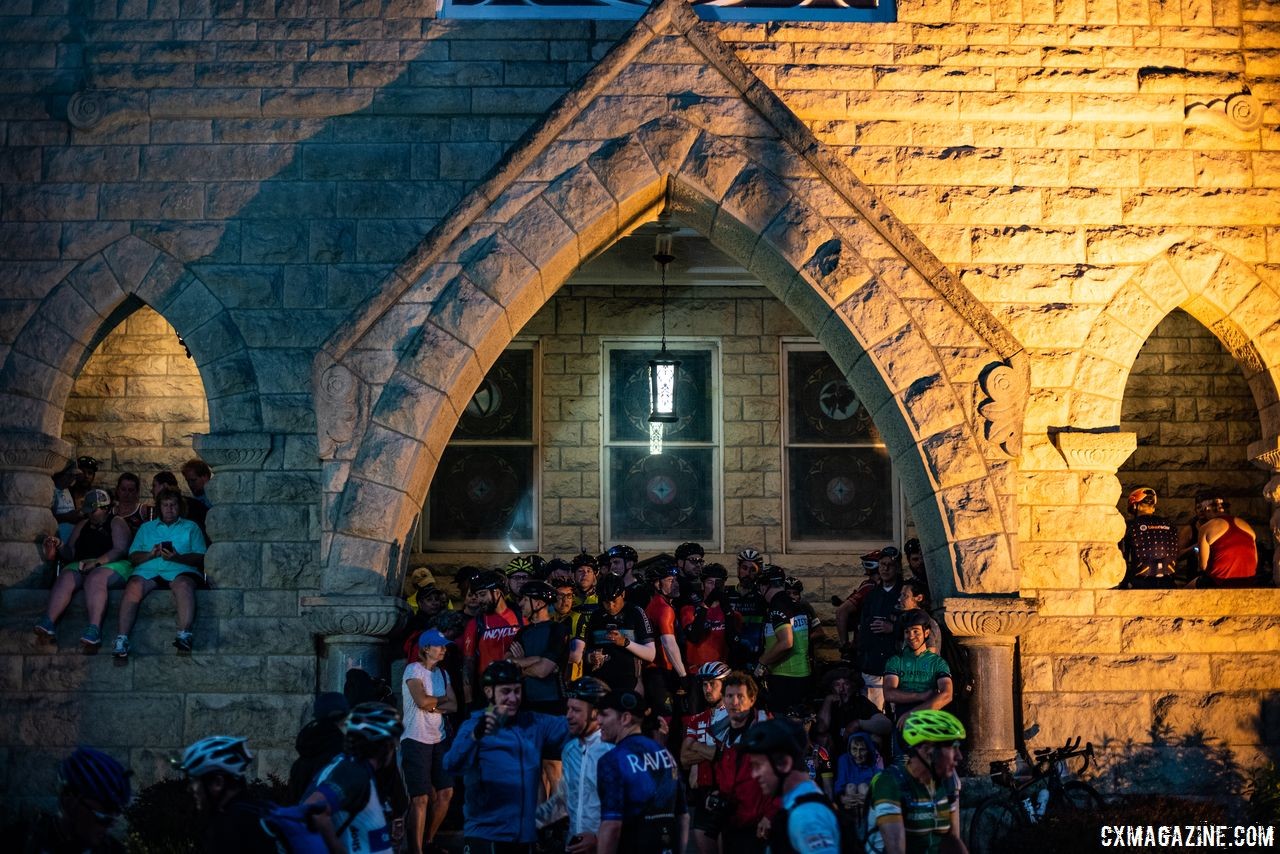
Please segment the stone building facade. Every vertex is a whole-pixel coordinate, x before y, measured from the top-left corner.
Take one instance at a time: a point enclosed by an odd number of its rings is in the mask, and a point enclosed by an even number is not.
[[[950,626],[977,664],[973,749],[979,760],[1078,734],[1108,746],[1116,773],[1158,783],[1184,767],[1187,747],[1204,737],[1247,766],[1276,742],[1280,599],[1275,590],[1153,593],[1111,591],[1121,575],[1118,470],[1152,434],[1124,410],[1144,342],[1177,309],[1211,332],[1237,365],[1254,407],[1224,444],[1270,477],[1262,496],[1275,501],[1280,463],[1280,267],[1280,25],[1275,4],[1253,0],[1196,3],[905,0],[892,23],[704,24],[682,0],[662,0],[638,22],[437,20],[424,0],[126,3],[15,0],[0,31],[5,146],[0,155],[0,585],[0,709],[6,805],[52,790],[53,758],[80,741],[106,746],[151,780],[181,744],[212,732],[247,733],[258,747],[263,771],[282,769],[313,690],[335,686],[349,663],[376,667],[380,641],[403,616],[394,592],[439,458],[484,373],[582,265],[633,228],[662,216],[701,234],[749,274],[844,371],[884,438]],[[176,660],[168,648],[171,608],[159,595],[146,602],[130,664],[74,654],[76,612],[60,626],[59,648],[35,645],[28,632],[45,599],[35,541],[52,527],[50,473],[74,454],[83,389],[123,313],[144,303],[184,338],[200,377],[208,423],[192,446],[214,468],[208,570],[216,589],[199,595],[196,657]]]

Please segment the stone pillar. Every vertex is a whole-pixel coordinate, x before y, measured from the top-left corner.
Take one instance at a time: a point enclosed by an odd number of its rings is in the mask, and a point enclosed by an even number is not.
[[[39,543],[45,535],[54,533],[56,526],[51,510],[54,490],[51,475],[60,470],[74,454],[74,447],[63,439],[32,431],[1,431],[0,436],[0,589],[12,586],[32,586],[42,584],[43,559]]]
[[[1269,522],[1272,543],[1280,543],[1280,439],[1272,438],[1249,444],[1248,455],[1255,466],[1271,473],[1271,478],[1264,488],[1263,494],[1272,505],[1273,510]],[[1273,580],[1280,587],[1280,562],[1273,562]]]
[[[1032,602],[1022,599],[961,597],[944,599],[944,618],[948,628],[968,654],[970,670],[974,678],[974,693],[971,700],[968,736],[968,766],[974,774],[985,774],[991,761],[1011,759],[1016,755],[1013,654],[1017,636],[1025,627],[1034,611]]]
[[[271,453],[272,436],[260,433],[220,432],[194,435],[194,450],[214,471],[206,490],[213,504],[206,519],[206,529],[212,542],[206,557],[206,572],[215,587],[257,588],[261,582],[260,574],[262,543],[281,535],[277,526],[278,508],[257,500],[256,479]]]
[[[358,668],[375,677],[386,676],[383,664],[383,648],[386,643],[385,636],[399,628],[408,617],[408,605],[397,597],[345,595],[302,597],[300,605],[310,630],[322,639],[319,691],[342,691],[347,671],[352,668]]]
[[[1066,517],[1053,520],[1060,525],[1063,539],[1075,540],[1079,555],[1080,589],[1113,589],[1123,580],[1126,567],[1118,546],[1125,533],[1125,519],[1117,509],[1122,487],[1116,474],[1119,467],[1136,449],[1137,435],[1130,432],[1101,432],[1062,430],[1052,435],[1054,443],[1065,460],[1069,470],[1079,477],[1079,500],[1066,509]]]

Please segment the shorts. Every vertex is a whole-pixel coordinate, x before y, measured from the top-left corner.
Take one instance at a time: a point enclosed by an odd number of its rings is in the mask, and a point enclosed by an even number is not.
[[[864,672],[862,675],[864,683],[864,695],[875,705],[877,709],[883,711],[885,707],[883,691],[884,676],[871,674]]]
[[[100,565],[113,571],[115,575],[108,583],[108,587],[115,587],[121,582],[129,578],[133,571],[134,567],[128,560],[119,560]],[[82,575],[88,575],[80,568],[81,560],[65,565],[64,570],[81,572]]]
[[[159,577],[155,577],[147,580],[154,582],[157,590],[170,590],[172,581],[185,576],[191,578],[198,588],[203,585],[204,577],[200,572],[193,570],[192,571],[180,573],[172,579],[166,579]]]
[[[410,797],[419,797],[432,794],[435,790],[452,789],[454,779],[443,770],[443,759],[449,743],[445,741],[434,744],[427,744],[410,739],[403,739],[400,743],[401,763],[403,776],[406,788]]]

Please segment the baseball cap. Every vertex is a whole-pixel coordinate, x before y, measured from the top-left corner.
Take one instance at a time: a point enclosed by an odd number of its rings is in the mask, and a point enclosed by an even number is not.
[[[86,512],[91,512],[97,509],[111,506],[112,502],[110,496],[105,490],[99,489],[90,489],[85,495],[82,504],[82,509]]]
[[[427,629],[420,634],[417,645],[421,648],[432,646],[445,646],[453,643],[436,629]]]

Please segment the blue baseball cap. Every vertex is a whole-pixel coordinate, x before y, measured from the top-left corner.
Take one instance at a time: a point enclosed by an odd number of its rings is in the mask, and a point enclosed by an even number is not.
[[[445,646],[453,643],[436,629],[428,629],[419,636],[418,643],[418,647],[422,648],[430,646]]]

